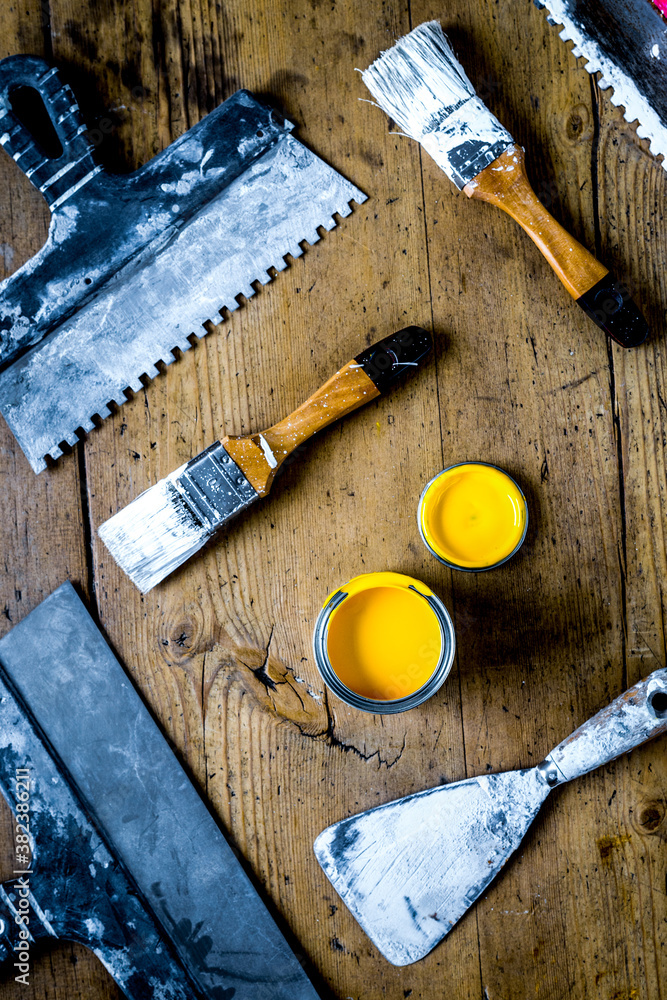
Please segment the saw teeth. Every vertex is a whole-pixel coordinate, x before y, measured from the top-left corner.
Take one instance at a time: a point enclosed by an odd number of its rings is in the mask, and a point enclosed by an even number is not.
[[[305,236],[305,239],[308,244],[312,246],[319,241],[321,237],[315,231]]]
[[[174,344],[174,348],[179,350],[183,353],[190,349],[191,349],[192,345],[189,340],[186,339],[179,341]]]
[[[635,128],[638,138],[648,140],[650,151],[655,156],[663,156],[662,165],[667,170],[667,134],[665,129],[656,124],[655,129],[651,123],[655,115],[649,104],[643,97],[639,100],[625,84],[622,79],[615,84],[602,76],[598,81],[599,89],[607,91],[612,89],[608,97],[612,104],[622,110],[625,121]],[[546,11],[546,20],[548,24],[562,29],[558,35],[564,42],[572,39],[571,32],[578,34],[577,25],[573,22],[563,27],[562,22],[549,10],[549,0],[534,0],[535,6]],[[603,72],[603,65],[593,52],[591,59],[582,66],[591,75]],[[583,50],[586,45],[579,35],[579,44],[574,46],[571,51],[576,58],[589,58]],[[649,125],[641,124],[640,117],[649,119]],[[578,26],[583,30],[583,24]]]
[[[58,446],[56,446],[48,452],[49,456],[55,461],[63,455],[63,450]]]
[[[352,210],[349,204],[345,203],[341,208],[337,209],[337,214],[344,218],[348,217],[351,214]]]
[[[284,270],[288,267],[286,261],[281,257],[278,262],[272,265],[275,270],[279,272]]]
[[[332,218],[322,223],[323,228],[328,232],[332,230],[336,227],[336,221]]]
[[[82,421],[81,428],[85,433],[89,433],[93,430],[95,426],[93,421],[89,419]]]

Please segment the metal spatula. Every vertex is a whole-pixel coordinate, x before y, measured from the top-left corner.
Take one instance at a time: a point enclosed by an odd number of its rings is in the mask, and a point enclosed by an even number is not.
[[[634,686],[574,732],[535,768],[480,776],[421,792],[344,820],[326,829],[315,841],[314,850],[320,865],[358,922],[386,958],[394,965],[403,966],[423,958],[448,932],[486,888],[517,847],[552,788],[587,773],[656,736],[667,733],[667,670],[662,668]]]

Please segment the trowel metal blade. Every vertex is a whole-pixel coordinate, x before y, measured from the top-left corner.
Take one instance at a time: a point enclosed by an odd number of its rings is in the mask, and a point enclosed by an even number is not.
[[[253,296],[252,281],[269,282],[268,268],[285,269],[284,255],[301,256],[300,240],[313,244],[320,239],[316,228],[334,229],[333,214],[350,215],[349,201],[364,202],[367,196],[290,135],[286,133],[235,180],[180,228],[159,237],[160,246],[143,250],[140,261],[132,260],[101,292],[0,375],[0,409],[35,472],[46,468],[45,456],[61,457],[61,443],[76,444],[79,430],[92,430],[92,416],[107,417],[110,400],[120,405],[126,400],[124,389],[141,389],[141,375],[156,376],[155,362],[173,362],[172,348],[189,349],[189,334],[205,335],[204,321],[221,322],[220,308],[237,309],[236,295]]]
[[[430,789],[344,820],[326,829],[315,841],[314,851],[323,870],[357,921],[388,961],[397,966],[408,965],[424,957],[441,940],[482,893],[519,844],[550,790],[535,768],[477,777]]]
[[[560,39],[574,42],[572,54],[586,61],[585,68],[590,74],[601,73],[599,88],[604,89],[612,88],[611,103],[622,108],[627,122],[640,122],[636,132],[640,138],[649,138],[652,154],[666,156],[663,165],[667,169],[667,22],[650,0],[534,0],[536,6],[547,9],[549,22],[560,27]]]

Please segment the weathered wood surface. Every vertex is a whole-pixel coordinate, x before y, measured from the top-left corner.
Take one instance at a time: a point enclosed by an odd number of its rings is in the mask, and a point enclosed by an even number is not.
[[[667,771],[663,740],[555,793],[507,870],[439,948],[417,966],[395,970],[378,955],[325,880],[310,850],[317,832],[340,817],[420,788],[493,769],[529,766],[622,689],[665,661],[664,605],[667,406],[665,173],[527,0],[386,3],[254,2],[22,0],[0,8],[0,55],[30,51],[55,59],[76,90],[104,163],[118,171],[136,168],[241,85],[269,98],[299,124],[298,136],[369,194],[368,202],[90,436],[85,446],[37,478],[1,424],[2,526],[1,623],[4,632],[68,576],[83,588],[123,661],[248,864],[325,998],[598,998],[648,1000],[663,996],[667,977]],[[354,67],[363,68],[394,39],[429,17],[441,17],[477,89],[526,149],[529,179],[555,216],[631,284],[653,327],[650,341],[634,353],[611,347],[566,294],[534,246],[508,217],[457,192],[414,143],[390,133],[383,114],[356,99],[367,96]],[[94,534],[98,525],[136,494],[223,434],[250,433],[277,421],[366,344],[411,322],[435,330],[437,356],[416,379],[320,435],[284,471],[267,500],[161,587],[142,598],[115,566]],[[384,568],[417,575],[442,596],[454,618],[458,645],[456,666],[441,692],[418,710],[382,720],[349,709],[324,692],[309,648],[314,619],[326,594],[356,573]],[[499,572],[453,575],[428,556],[417,535],[415,513],[422,486],[443,465],[465,458],[496,462],[515,475],[527,493],[532,521],[521,553]],[[103,969],[84,949],[59,946],[36,962],[30,989],[2,980],[1,996],[98,1000],[120,995]],[[1,158],[0,235],[6,274],[26,260],[44,240],[48,218],[43,202],[6,158]],[[3,876],[11,871],[11,822],[2,812]]]

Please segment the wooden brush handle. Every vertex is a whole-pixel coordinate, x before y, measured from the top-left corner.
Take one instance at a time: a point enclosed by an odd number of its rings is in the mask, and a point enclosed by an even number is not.
[[[352,360],[338,371],[290,415],[262,433],[271,448],[279,464],[296,448],[318,431],[380,395],[380,391],[358,362]]]
[[[260,496],[265,495],[270,488],[275,474],[288,455],[315,433],[383,393],[408,372],[414,371],[431,350],[432,342],[430,334],[418,327],[409,327],[379,342],[362,352],[338,371],[289,416],[261,433],[249,436],[224,438],[222,444]]]
[[[418,327],[408,327],[378,342],[358,355],[337,372],[296,410],[286,418],[262,433],[279,462],[302,443],[318,431],[389,389],[397,381],[420,364],[432,349],[432,338],[426,331]]]
[[[524,151],[519,145],[512,145],[465,186],[464,190],[468,197],[486,201],[500,208],[512,217],[527,233],[550,264],[571,295],[598,325],[624,347],[638,346],[646,337],[648,328],[641,314],[625,288],[616,281],[605,266],[601,263],[561,226],[538,199],[531,186],[525,171]]]

